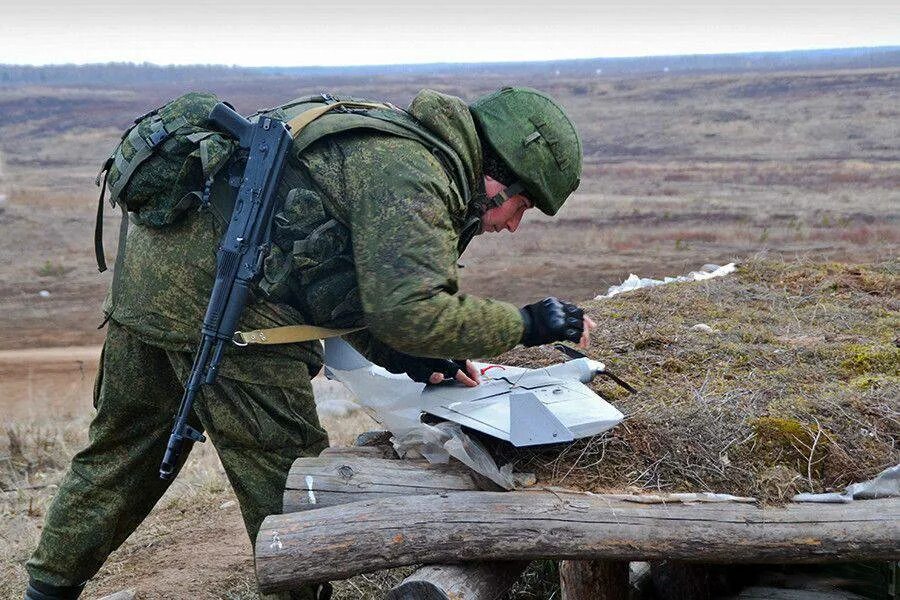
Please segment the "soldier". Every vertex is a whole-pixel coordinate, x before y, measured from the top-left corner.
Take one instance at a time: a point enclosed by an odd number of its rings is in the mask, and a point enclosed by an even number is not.
[[[457,259],[475,234],[516,230],[524,213],[534,207],[553,216],[580,181],[582,147],[573,124],[556,102],[533,89],[505,88],[467,105],[460,99],[429,90],[419,92],[407,111],[392,110],[388,127],[377,119],[358,121],[365,111],[338,112],[318,119],[315,141],[290,157],[278,190],[284,202],[274,221],[273,242],[257,292],[259,299],[245,308],[241,330],[301,323],[337,328],[368,326],[345,337],[374,363],[432,384],[448,376],[474,386],[479,376],[465,359],[497,355],[521,343],[531,345],[566,340],[586,344],[592,323],[579,308],[551,297],[520,309],[507,303],[457,293]],[[227,186],[217,179],[212,191],[212,211],[189,210],[167,227],[132,226],[105,309],[108,328],[94,394],[95,414],[88,447],[76,455],[48,511],[40,542],[27,565],[30,580],[26,600],[76,599],[90,577],[141,522],[169,486],[157,474],[192,357],[215,272],[215,252],[228,217]],[[329,444],[317,417],[310,380],[322,367],[321,344],[314,342],[229,349],[215,385],[204,387],[194,406],[192,426],[208,433],[239,501],[247,531],[253,541],[265,515],[282,512],[282,494],[288,469],[297,457],[316,455]],[[283,596],[298,599],[328,598],[331,586],[319,584]],[[297,100],[270,112],[287,121],[309,105]]]

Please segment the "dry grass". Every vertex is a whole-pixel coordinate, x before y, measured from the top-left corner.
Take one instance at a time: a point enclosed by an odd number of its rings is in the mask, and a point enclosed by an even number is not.
[[[91,416],[89,392],[93,374],[75,371],[43,375],[77,382],[65,385],[46,382],[48,389],[61,395],[50,400],[39,386],[14,386],[15,374],[3,373],[4,389],[23,395],[21,404],[13,397],[3,398],[11,410],[9,422],[4,417],[0,431],[0,600],[21,598],[26,578],[23,566],[37,542],[45,513],[71,457],[87,442],[86,433]],[[203,531],[220,538],[223,549],[236,544],[236,564],[217,565],[215,556],[208,556],[207,578],[214,578],[214,584],[197,598],[257,598],[249,543],[246,539],[223,468],[210,444],[201,444],[194,449],[183,471],[149,517],[119,550],[114,553],[91,583],[86,593],[91,597],[112,592],[148,577],[142,564],[149,549],[183,542],[185,528],[202,537]],[[334,445],[351,445],[358,434],[373,428],[375,424],[362,410],[347,410],[347,392],[317,379],[317,400],[327,408],[319,413]],[[374,597],[370,591],[406,575],[404,571],[351,579],[340,584],[338,598],[345,600]],[[144,598],[164,598],[174,584],[162,582],[162,592],[144,588]],[[27,417],[23,411],[40,406],[46,407]],[[187,544],[185,560],[194,561]],[[368,595],[357,595],[361,589]]]
[[[642,290],[589,304],[589,313],[601,325],[590,350],[640,391],[632,396],[602,379],[592,386],[627,414],[626,422],[609,432],[559,449],[512,453],[519,469],[537,471],[539,482],[596,491],[627,489],[728,492],[781,503],[795,493],[834,490],[868,478],[899,461],[900,399],[900,279],[896,263],[868,266],[751,260],[742,265],[737,276],[690,284],[679,284]],[[560,360],[553,350],[516,350],[498,358],[503,363],[535,365]],[[702,323],[714,329],[712,333],[692,328]]]

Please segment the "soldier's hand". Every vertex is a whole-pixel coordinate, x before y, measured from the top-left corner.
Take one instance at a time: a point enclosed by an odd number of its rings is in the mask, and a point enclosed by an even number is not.
[[[419,357],[398,353],[395,363],[389,370],[393,372],[402,372],[407,374],[412,380],[423,383],[439,384],[448,379],[453,379],[469,387],[478,385],[480,378],[477,370],[469,360],[461,361],[423,357]]]
[[[565,302],[553,297],[548,297],[541,301],[527,305],[520,310],[524,324],[522,343],[526,346],[535,346],[558,341],[568,341],[579,344],[585,347],[589,342],[589,336],[590,328],[595,326],[594,322],[585,317],[583,309],[571,303]]]
[[[457,381],[469,387],[477,386],[480,382],[480,374],[478,370],[470,360],[461,361],[457,360],[452,362],[456,364],[459,368],[453,377]],[[429,379],[429,383],[434,384],[442,383],[445,379],[445,374],[440,372],[433,372]]]
[[[588,348],[590,344],[590,330],[596,327],[596,323],[586,315],[584,316],[583,331],[582,336],[580,341],[578,345],[583,348]]]

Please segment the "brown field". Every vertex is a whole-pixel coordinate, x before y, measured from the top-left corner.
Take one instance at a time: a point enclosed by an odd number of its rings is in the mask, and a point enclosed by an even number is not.
[[[821,258],[859,262],[888,258],[900,247],[900,108],[900,69],[867,71],[630,77],[623,79],[569,80],[554,78],[524,81],[558,96],[571,112],[584,138],[585,164],[582,186],[556,220],[529,213],[519,232],[478,239],[464,257],[464,290],[521,302],[551,293],[574,299],[590,298],[633,272],[648,276],[670,274],[763,251],[789,256],[811,254]],[[7,199],[0,215],[4,235],[0,241],[2,319],[17,326],[0,328],[0,348],[99,343],[103,334],[94,329],[110,274],[98,275],[93,267],[92,231],[97,189],[92,185],[97,168],[131,118],[184,91],[184,87],[158,89],[0,88],[0,148]],[[509,80],[488,75],[459,80],[383,78],[299,81],[292,79],[198,82],[247,111],[325,88],[407,103],[419,87],[432,87],[470,99]],[[107,210],[107,249],[114,253],[117,214]],[[50,298],[38,297],[39,290],[50,291]]]
[[[507,73],[461,77],[364,77],[198,81],[193,87],[214,90],[246,113],[306,93],[330,90],[406,103],[423,86],[470,98],[509,82],[533,85],[558,97],[570,110],[584,138],[585,164],[582,186],[556,220],[529,213],[516,235],[505,233],[476,240],[464,258],[463,289],[520,303],[551,294],[586,301],[634,272],[642,276],[670,275],[758,255],[795,260],[882,263],[898,256],[900,236],[900,69],[801,72],[572,78],[552,76],[511,80]],[[98,275],[93,264],[92,233],[97,190],[92,184],[98,166],[130,119],[184,91],[185,87],[163,86],[152,88],[0,87],[0,328],[0,350],[65,346],[96,347],[104,334],[96,328],[109,274]],[[44,512],[67,460],[85,442],[95,361],[89,349],[64,356],[40,354],[28,360],[0,353],[0,599],[21,595],[24,562],[36,540]],[[150,518],[109,561],[85,594],[90,598],[136,585],[145,598],[256,598],[248,544],[219,463],[209,448],[202,448]],[[346,443],[373,423],[360,413],[340,414],[339,407],[323,416],[336,443]],[[340,585],[338,598],[374,598],[383,577],[360,577]],[[531,577],[532,585],[516,591],[515,599],[550,597]],[[114,253],[117,215],[107,211],[107,250]],[[320,403],[340,395],[336,390],[324,390]]]

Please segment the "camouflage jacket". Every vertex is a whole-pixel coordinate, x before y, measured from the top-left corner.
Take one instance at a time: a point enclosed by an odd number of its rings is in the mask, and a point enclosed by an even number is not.
[[[523,325],[517,309],[510,304],[458,293],[459,239],[467,208],[464,198],[483,195],[480,144],[467,106],[459,99],[425,89],[413,101],[407,113],[457,153],[466,173],[454,176],[436,153],[421,141],[372,130],[355,129],[321,138],[288,163],[278,189],[285,202],[275,218],[272,252],[267,259],[257,301],[246,307],[240,329],[249,329],[299,323],[336,327],[366,325],[369,329],[347,337],[374,362],[387,366],[393,350],[421,356],[466,358],[496,355],[519,343]],[[116,302],[106,299],[108,316],[131,329],[149,343],[175,350],[194,349],[214,276],[216,249],[225,225],[213,213],[191,211],[174,224],[161,230],[131,224]],[[310,362],[321,360],[319,345],[315,342],[266,348]]]

